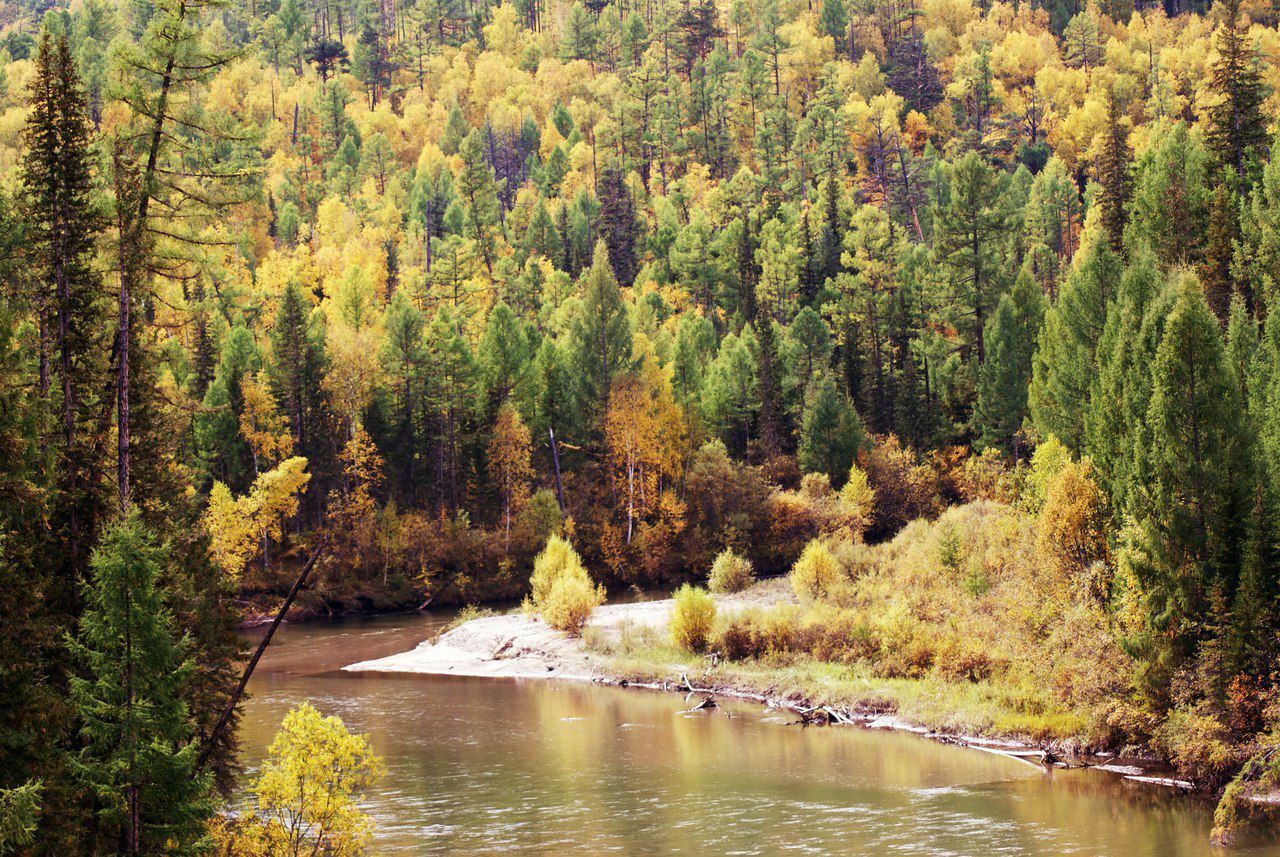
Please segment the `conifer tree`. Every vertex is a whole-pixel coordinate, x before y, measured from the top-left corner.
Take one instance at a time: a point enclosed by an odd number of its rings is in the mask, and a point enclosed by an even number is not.
[[[857,451],[866,444],[866,434],[861,421],[848,399],[828,373],[823,373],[812,381],[806,394],[798,453],[799,464],[805,473],[825,473],[837,486],[847,477]]]
[[[958,306],[963,308],[964,316],[961,321],[965,335],[965,350],[972,349],[979,363],[985,358],[983,335],[987,316],[998,300],[1002,285],[1001,243],[1005,237],[1008,218],[1002,199],[1004,191],[999,176],[977,153],[970,151],[951,169],[949,202],[937,212],[937,254],[956,293]]]
[[[1210,199],[1208,222],[1209,229],[1204,250],[1204,258],[1199,268],[1199,275],[1209,307],[1224,327],[1227,321],[1236,287],[1232,269],[1236,243],[1240,240],[1239,208],[1237,195],[1232,188],[1234,175],[1229,169],[1223,169],[1222,179],[1214,188]]]
[[[1265,154],[1268,144],[1267,121],[1261,109],[1268,93],[1254,48],[1248,42],[1248,33],[1240,21],[1240,0],[1224,0],[1223,10],[1224,18],[1217,37],[1219,57],[1212,70],[1211,83],[1219,101],[1210,108],[1210,131],[1208,141],[1222,165],[1232,168],[1239,176],[1245,176],[1247,163],[1253,157]]]
[[[26,147],[22,163],[23,199],[22,213],[28,227],[25,239],[35,265],[33,301],[39,333],[39,389],[48,401],[50,415],[58,424],[56,517],[66,543],[68,561],[77,564],[103,506],[95,484],[86,484],[86,467],[93,454],[100,394],[105,368],[105,334],[100,316],[105,305],[103,285],[94,265],[95,242],[104,222],[93,198],[89,131],[84,99],[66,35],[55,37],[43,32],[36,55],[30,114],[24,135]],[[52,367],[47,355],[50,349],[55,354]]]
[[[1055,437],[1074,451],[1081,450],[1084,439],[1084,416],[1089,400],[1095,367],[1096,348],[1106,323],[1108,304],[1120,281],[1122,269],[1118,258],[1105,240],[1096,240],[1078,257],[1076,265],[1063,287],[1058,302],[1047,310],[1033,364],[1033,378],[1029,393],[1030,412],[1042,437]]]
[[[598,234],[603,238],[614,274],[622,287],[630,287],[636,272],[636,249],[638,228],[634,205],[620,166],[611,162],[601,170],[598,189],[600,204]]]
[[[1025,267],[1011,293],[1002,297],[987,327],[987,358],[979,370],[977,397],[974,413],[975,429],[983,445],[998,447],[1017,454],[1016,437],[1027,411],[1027,393],[1032,374],[1032,362],[1035,340],[1043,319],[1044,309],[1041,291]]]
[[[1128,135],[1121,118],[1114,93],[1109,93],[1107,100],[1107,121],[1102,151],[1095,168],[1101,190],[1096,202],[1100,207],[1102,225],[1115,252],[1124,255],[1124,230],[1128,217],[1127,209],[1132,195],[1132,160],[1127,139]]]
[[[629,366],[632,350],[632,336],[631,323],[609,260],[605,242],[601,240],[596,244],[591,267],[586,273],[580,312],[572,327],[571,336],[575,372],[578,376],[580,401],[585,410],[589,425],[595,427],[607,411],[609,392],[615,375]]]
[[[1241,525],[1246,517],[1241,501],[1242,422],[1239,417],[1242,404],[1226,361],[1220,329],[1194,277],[1184,278],[1152,367],[1152,395],[1148,416],[1152,436],[1143,454],[1149,464],[1152,480],[1142,499],[1140,515],[1153,561],[1146,581],[1158,625],[1184,645],[1202,638],[1211,628],[1222,627],[1224,617],[1210,613],[1233,596],[1240,568],[1242,541]]]
[[[108,528],[92,560],[93,575],[83,591],[87,607],[70,647],[84,674],[71,678],[71,698],[81,718],[84,746],[73,766],[95,794],[101,841],[96,845],[128,854],[148,853],[167,848],[189,848],[199,841],[213,810],[208,777],[195,775],[196,744],[190,741],[193,731],[181,692],[197,667],[189,655],[189,642],[174,633],[172,618],[158,585],[165,554],[134,513]]]
[[[476,250],[488,273],[492,276],[497,255],[497,243],[501,227],[500,221],[501,215],[493,169],[486,159],[484,141],[480,130],[474,129],[463,140],[458,153],[464,165],[458,180],[458,192],[466,207],[466,235],[474,241]]]

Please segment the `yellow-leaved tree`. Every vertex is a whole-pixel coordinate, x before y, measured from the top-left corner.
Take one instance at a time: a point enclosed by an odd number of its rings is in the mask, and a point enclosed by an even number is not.
[[[530,451],[531,445],[530,431],[518,412],[509,404],[504,404],[498,413],[488,449],[490,466],[498,489],[503,508],[504,532],[505,541],[509,544],[512,515],[520,512],[528,500],[530,482],[533,476]]]
[[[220,567],[234,578],[238,578],[254,555],[261,549],[265,539],[280,537],[283,522],[297,513],[299,494],[310,480],[310,474],[306,472],[307,458],[298,456],[286,459],[277,467],[258,476],[248,494],[235,499],[226,485],[216,481],[210,493],[209,504],[204,517],[204,526],[210,537],[211,554]]]
[[[264,466],[269,467],[289,456],[293,450],[293,437],[287,416],[280,414],[264,369],[256,376],[246,373],[242,382],[243,409],[240,416],[240,432],[250,447],[253,458],[255,475],[259,474]]]
[[[351,857],[364,853],[372,836],[373,821],[359,806],[365,791],[385,774],[385,767],[364,736],[351,734],[337,716],[324,716],[307,702],[287,713],[269,748],[268,757],[252,789],[257,801],[257,813],[236,818],[223,818],[213,831],[218,853],[241,855],[330,855],[334,857]]]

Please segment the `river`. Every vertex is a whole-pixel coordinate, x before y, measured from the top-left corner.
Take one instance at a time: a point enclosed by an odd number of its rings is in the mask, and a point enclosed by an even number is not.
[[[367,734],[387,766],[387,776],[367,799],[378,826],[374,854],[621,854],[1076,855],[1280,855],[1280,844],[1255,841],[1229,852],[1209,847],[1210,804],[1098,772],[1041,770],[1000,756],[940,744],[917,736],[851,727],[811,728],[784,725],[788,716],[744,703],[686,715],[679,695],[575,683],[340,673],[341,665],[404,651],[437,631],[450,616],[440,613],[282,626],[253,678],[241,730],[248,775],[261,763],[272,734],[289,707],[308,700],[324,713],[340,715],[351,730]]]

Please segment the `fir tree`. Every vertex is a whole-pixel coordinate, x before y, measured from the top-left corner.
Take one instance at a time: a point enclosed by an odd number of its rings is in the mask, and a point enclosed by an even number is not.
[[[25,239],[35,265],[33,301],[39,334],[39,389],[43,396],[56,396],[48,405],[60,428],[58,441],[56,517],[66,543],[69,562],[77,565],[103,506],[95,484],[86,484],[85,470],[92,459],[106,347],[101,317],[105,304],[102,283],[94,268],[95,242],[103,221],[94,201],[88,128],[84,100],[66,36],[55,38],[45,31],[36,54],[30,117],[26,125],[22,177],[25,193],[22,211],[28,227]],[[51,372],[48,354],[50,347],[55,357]],[[64,579],[74,581],[75,573],[68,573]]]

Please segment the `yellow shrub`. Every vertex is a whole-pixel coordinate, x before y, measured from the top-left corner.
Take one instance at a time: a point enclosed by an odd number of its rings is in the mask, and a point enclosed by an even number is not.
[[[554,581],[539,611],[546,622],[553,628],[575,635],[579,634],[595,608],[605,601],[605,591],[603,586],[595,586],[583,570],[582,574],[572,573],[562,575]]]
[[[577,635],[589,618],[592,611],[605,601],[605,588],[594,584],[576,552],[566,540],[553,535],[536,559],[530,580],[531,594],[526,606],[537,612],[551,627]]]
[[[718,593],[732,593],[742,591],[754,583],[753,567],[751,561],[736,554],[729,548],[719,554],[714,562],[709,575],[708,584],[710,591]]]
[[[682,648],[697,652],[704,651],[711,635],[716,613],[715,603],[707,591],[684,583],[675,593],[673,610],[669,625],[672,641]]]
[[[802,601],[811,602],[829,597],[841,582],[842,576],[839,563],[824,541],[814,539],[808,544],[790,572],[789,578],[794,592]]]

